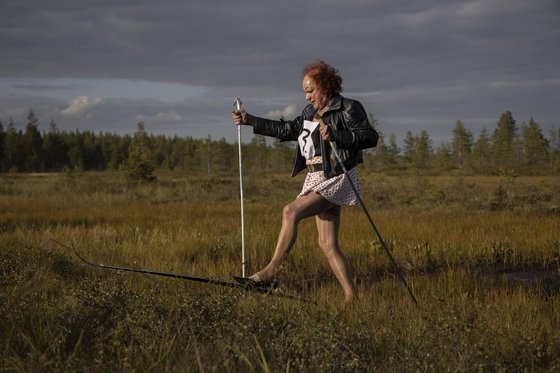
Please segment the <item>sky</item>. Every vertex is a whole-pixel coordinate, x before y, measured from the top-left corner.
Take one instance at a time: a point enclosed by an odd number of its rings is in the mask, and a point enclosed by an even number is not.
[[[240,96],[248,113],[273,119],[290,119],[300,114],[307,103],[301,88],[302,70],[305,65],[323,60],[338,69],[343,79],[343,95],[360,101],[368,112],[377,119],[381,132],[387,136],[393,132],[401,142],[407,130],[417,134],[426,129],[435,145],[449,141],[458,119],[477,137],[483,127],[492,132],[502,112],[511,111],[519,126],[533,117],[547,137],[552,127],[560,129],[560,0],[343,0],[235,0],[72,0],[0,0],[0,117],[5,129],[11,117],[16,128],[24,129],[30,108],[40,120],[40,130],[47,130],[51,121],[64,131],[87,130],[120,134],[133,133],[142,120],[148,133],[185,137],[237,140],[237,131],[229,116],[236,96]],[[251,128],[243,127],[242,142],[252,139]]]

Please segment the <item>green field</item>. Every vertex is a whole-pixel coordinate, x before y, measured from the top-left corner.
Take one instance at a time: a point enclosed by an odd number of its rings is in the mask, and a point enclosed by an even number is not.
[[[56,244],[53,239],[75,247],[95,262],[230,280],[241,272],[241,250],[238,178],[229,176],[197,176],[163,172],[153,184],[133,184],[116,172],[47,174],[3,174],[0,179],[0,371],[34,372],[51,371],[78,372],[289,371],[560,371],[560,177],[468,177],[361,174],[362,195],[377,225],[412,286],[421,307],[416,308],[396,275],[359,206],[342,209],[341,246],[350,259],[358,286],[359,300],[351,305],[343,304],[343,294],[317,244],[314,220],[304,221],[300,226],[298,241],[283,268],[279,292],[305,298],[307,302],[188,281],[94,268],[83,264],[71,251]],[[261,268],[271,256],[280,225],[282,207],[298,194],[303,178],[284,175],[248,176],[244,178],[246,239],[249,274]]]

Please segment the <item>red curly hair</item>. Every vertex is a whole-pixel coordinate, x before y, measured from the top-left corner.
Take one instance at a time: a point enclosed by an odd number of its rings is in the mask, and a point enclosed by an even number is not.
[[[322,91],[329,97],[342,93],[342,79],[338,72],[338,70],[321,60],[320,59],[317,63],[311,64],[304,67],[303,72],[303,77],[308,76],[313,79]]]

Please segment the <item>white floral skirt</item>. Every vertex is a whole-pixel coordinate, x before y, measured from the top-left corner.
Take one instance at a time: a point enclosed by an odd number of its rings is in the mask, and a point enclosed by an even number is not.
[[[312,172],[308,172],[301,191],[298,197],[303,196],[313,191],[319,194],[330,202],[339,205],[355,205],[358,201],[357,197],[352,188],[350,181],[351,180],[359,193],[360,191],[358,175],[354,167],[345,174],[342,174],[332,178],[326,179],[323,171]]]

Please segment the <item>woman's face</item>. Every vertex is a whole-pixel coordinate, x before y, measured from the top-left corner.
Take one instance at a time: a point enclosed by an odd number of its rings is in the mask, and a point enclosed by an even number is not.
[[[303,77],[302,87],[305,94],[305,99],[309,101],[316,110],[320,110],[324,108],[328,102],[328,98],[322,91],[312,78],[307,75]]]

